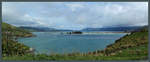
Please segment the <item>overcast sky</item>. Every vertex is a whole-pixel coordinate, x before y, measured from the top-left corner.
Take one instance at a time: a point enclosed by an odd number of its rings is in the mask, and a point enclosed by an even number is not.
[[[68,29],[79,30],[85,28],[98,28],[112,26],[140,26],[147,25],[148,23],[148,3],[146,2],[3,2],[2,5],[2,17],[3,21],[16,26],[30,26],[43,27],[47,27],[61,29]]]

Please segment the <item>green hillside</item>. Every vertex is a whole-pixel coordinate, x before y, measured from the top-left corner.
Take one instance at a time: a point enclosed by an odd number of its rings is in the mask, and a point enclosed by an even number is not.
[[[101,55],[110,56],[117,56],[121,57],[125,56],[128,57],[135,56],[133,57],[138,57],[143,56],[140,58],[144,57],[145,59],[148,58],[148,27],[143,27],[141,30],[133,32],[129,35],[125,35],[125,36],[115,41],[116,42],[112,44],[107,46],[104,50],[100,51],[90,52],[89,54]]]
[[[23,44],[19,43],[18,43],[16,39],[19,37],[28,37],[33,36],[32,33],[31,33],[27,31],[16,27],[9,24],[3,22],[2,25],[2,55],[5,56],[12,56],[17,55],[18,56],[23,55],[29,53],[29,47]]]
[[[107,46],[104,50],[100,50],[100,51],[98,50],[93,52],[85,53],[77,53],[79,52],[68,54],[54,54],[50,55],[42,54],[31,55],[17,56],[3,57],[3,60],[147,60],[148,58],[148,29],[149,28],[145,27],[143,29],[133,32],[132,33],[121,38],[117,40],[116,41],[116,42],[112,44]]]
[[[15,36],[20,37],[28,37],[32,36],[32,32],[31,34],[29,31],[16,27],[9,24],[3,22],[2,25],[2,31],[3,35],[5,33],[11,33],[9,34]]]

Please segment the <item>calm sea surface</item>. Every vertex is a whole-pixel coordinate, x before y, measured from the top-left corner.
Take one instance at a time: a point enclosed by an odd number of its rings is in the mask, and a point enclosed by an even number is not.
[[[34,52],[39,53],[44,53],[48,54],[53,53],[60,53],[60,54],[64,53],[81,52],[85,53],[91,51],[100,50],[104,49],[107,45],[114,43],[114,41],[127,34],[125,33],[109,33],[93,32],[85,32],[82,34],[75,34],[71,35],[67,34],[63,34],[59,32],[34,32],[32,33],[36,35],[36,37],[23,38],[19,38],[18,40],[20,43],[24,43],[24,44],[33,48],[37,51]]]

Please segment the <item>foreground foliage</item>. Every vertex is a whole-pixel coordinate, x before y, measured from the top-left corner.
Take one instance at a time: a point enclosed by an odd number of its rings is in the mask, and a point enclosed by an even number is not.
[[[32,36],[32,33],[31,33],[27,31],[16,27],[8,24],[6,23],[2,23],[2,53],[3,57],[8,56],[21,56],[29,53],[29,47],[23,44],[17,42],[17,38],[20,37],[27,37]]]
[[[122,52],[118,52],[116,55],[108,56],[102,56],[90,55],[86,54],[88,55],[79,54],[71,55],[73,56],[65,55],[56,54],[50,55],[41,54],[35,55],[30,55],[20,56],[16,56],[4,57],[3,60],[146,60],[148,55],[148,49],[147,51],[148,47],[147,45],[142,45],[140,46],[139,46],[127,49],[122,50]]]

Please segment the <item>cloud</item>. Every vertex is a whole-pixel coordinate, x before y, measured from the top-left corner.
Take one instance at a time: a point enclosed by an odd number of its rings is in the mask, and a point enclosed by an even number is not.
[[[113,26],[139,26],[148,25],[148,2],[3,2],[2,5],[2,17],[3,21],[16,26],[41,26],[53,28],[64,29],[72,29],[77,30],[90,27],[95,28]]]
[[[64,4],[71,9],[73,11],[75,11],[79,9],[84,7],[84,5],[79,3],[75,3],[71,4]]]

